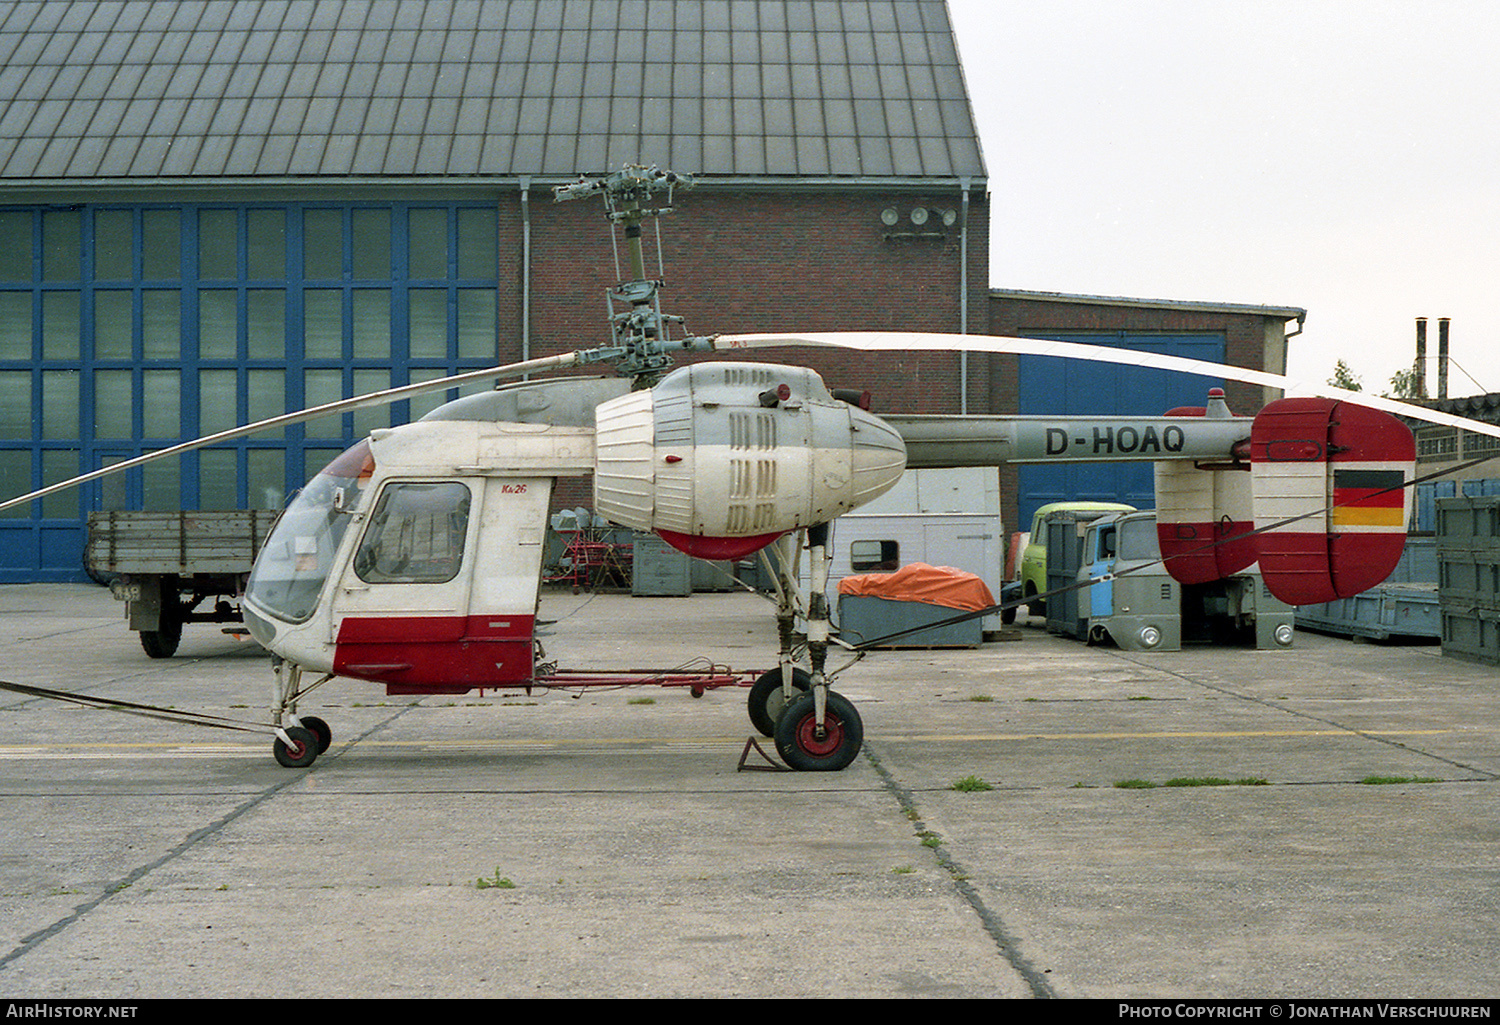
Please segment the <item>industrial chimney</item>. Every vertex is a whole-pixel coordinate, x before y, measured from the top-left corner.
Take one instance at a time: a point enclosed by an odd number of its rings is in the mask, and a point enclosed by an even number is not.
[[[1427,374],[1427,317],[1416,317],[1416,358],[1415,369],[1417,373],[1416,388],[1416,398],[1421,399],[1427,398],[1426,380]]]
[[[1442,317],[1439,321],[1438,362],[1438,399],[1448,399],[1449,336],[1450,318]]]

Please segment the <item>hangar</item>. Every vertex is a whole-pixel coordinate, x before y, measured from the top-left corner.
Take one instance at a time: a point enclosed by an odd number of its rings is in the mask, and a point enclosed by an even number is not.
[[[947,8],[941,0],[192,0],[9,1],[0,5],[0,488],[8,496],[247,421],[345,396],[602,342],[603,291],[616,280],[600,212],[581,204],[552,205],[550,186],[637,161],[697,174],[699,184],[660,235],[669,308],[698,332],[865,329],[1039,334],[1206,352],[1264,370],[1284,367],[1286,327],[1302,310],[994,291],[989,288],[989,185]],[[273,508],[358,435],[423,413],[440,395],[212,447],[0,514],[0,581],[78,579],[84,518],[94,508]],[[870,388],[880,407],[918,412],[1020,412],[1098,390],[1086,375],[1032,377],[1024,360],[950,354],[894,354],[880,358],[798,353],[833,385]],[[1005,486],[1007,523],[1056,486],[1011,475]],[[1230,389],[1245,413],[1261,401]]]

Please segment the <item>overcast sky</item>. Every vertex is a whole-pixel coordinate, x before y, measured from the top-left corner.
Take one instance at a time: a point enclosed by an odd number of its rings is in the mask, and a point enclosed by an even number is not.
[[[1429,316],[1429,353],[1436,356],[1437,317],[1452,317],[1453,361],[1450,377],[1450,396],[1500,390],[1500,4],[1467,0],[948,0],[988,166],[992,211],[991,284],[996,287],[1307,308],[1306,331],[1291,342],[1290,374],[1322,382],[1340,357],[1377,393],[1414,357],[1414,319]]]

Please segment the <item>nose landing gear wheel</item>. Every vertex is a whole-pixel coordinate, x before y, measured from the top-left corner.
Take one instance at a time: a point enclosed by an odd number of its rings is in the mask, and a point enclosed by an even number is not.
[[[777,668],[767,672],[758,678],[750,690],[748,698],[748,713],[752,724],[763,736],[774,737],[775,726],[787,704],[783,696],[781,669]],[[811,675],[799,668],[792,668],[792,684],[796,691],[807,691],[811,684]]]
[[[821,730],[817,727],[814,695],[810,692],[800,694],[787,705],[776,725],[774,737],[778,752],[787,765],[800,771],[838,771],[851,763],[861,749],[863,732],[862,721],[853,704],[831,690],[827,695],[825,721]]]
[[[289,746],[278,736],[273,743],[273,753],[278,763],[285,767],[294,768],[308,767],[314,762],[319,753],[318,738],[310,731],[302,727],[290,727],[285,732],[293,743]]]
[[[317,745],[317,753],[321,754],[326,752],[331,744],[332,735],[330,726],[325,720],[315,716],[300,716],[301,725],[315,736]]]

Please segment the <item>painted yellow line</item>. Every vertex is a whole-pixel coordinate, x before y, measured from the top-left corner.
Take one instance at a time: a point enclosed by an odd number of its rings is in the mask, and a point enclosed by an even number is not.
[[[269,737],[267,742],[241,745],[206,744],[200,745],[178,742],[96,743],[76,743],[17,746],[0,746],[0,761],[45,758],[59,759],[114,758],[137,754],[187,756],[236,755],[264,755],[270,750]],[[745,738],[734,736],[691,738],[553,738],[381,741],[362,741],[359,748],[460,750],[465,749],[591,747],[699,747],[743,744]],[[762,744],[772,743],[762,737]]]
[[[970,742],[1032,740],[1119,740],[1197,738],[1223,739],[1261,737],[1372,736],[1426,736],[1456,732],[1450,729],[1416,730],[1379,730],[1325,729],[1321,730],[1193,731],[1112,732],[1073,733],[959,734],[924,735],[920,734],[896,735],[883,734],[880,739],[887,741],[935,741],[944,740]]]
[[[1101,741],[1331,737],[1423,737],[1459,732],[1453,729],[1391,730],[1318,729],[1310,730],[1185,731],[1057,733],[881,734],[877,742],[906,743],[975,743],[1031,741]],[[632,746],[647,748],[700,748],[744,744],[743,735],[684,738],[658,737],[613,738],[594,737],[438,740],[434,739],[402,741],[362,741],[359,748],[448,750],[475,749],[525,749],[588,748],[615,749]],[[114,758],[135,754],[168,754],[188,757],[265,755],[270,745],[263,743],[234,745],[169,742],[136,742],[128,743],[74,743],[39,745],[0,745],[0,760]],[[764,746],[771,741],[758,738]]]
[[[164,742],[84,742],[18,746],[0,745],[0,755],[66,750],[115,750],[162,749],[232,751],[248,749],[251,744],[196,743],[177,741]],[[269,733],[265,740],[271,740]]]

